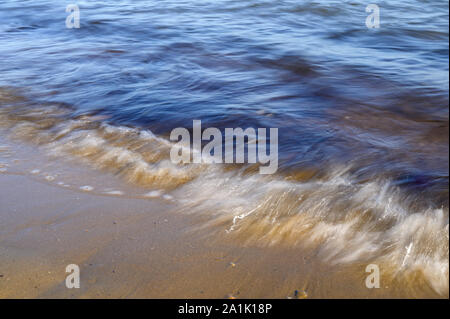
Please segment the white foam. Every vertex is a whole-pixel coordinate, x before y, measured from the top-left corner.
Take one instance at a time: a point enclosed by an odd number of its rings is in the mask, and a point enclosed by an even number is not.
[[[121,191],[117,190],[110,190],[112,191],[107,191],[103,193],[109,195],[114,195],[119,196],[125,194]]]
[[[144,197],[153,198],[161,197],[162,196],[162,192],[158,190],[154,190],[156,191],[152,191],[144,195]]]

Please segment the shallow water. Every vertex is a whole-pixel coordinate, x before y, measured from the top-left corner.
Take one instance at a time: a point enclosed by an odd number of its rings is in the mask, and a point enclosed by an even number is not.
[[[154,192],[170,193],[180,205],[180,212],[210,216],[205,226],[235,236],[244,243],[264,246],[275,245],[312,249],[326,262],[341,264],[379,262],[397,279],[400,272],[413,283],[418,272],[438,294],[448,295],[448,82],[448,4],[442,1],[414,1],[380,2],[381,24],[379,29],[369,30],[364,23],[367,16],[364,1],[196,1],[77,1],[81,11],[81,29],[67,29],[65,6],[58,1],[3,1],[0,5],[0,127],[12,140],[37,144],[54,156],[73,159],[121,177],[132,185]],[[175,127],[191,128],[193,119],[201,119],[203,127],[278,127],[280,167],[276,175],[263,177],[252,166],[188,165],[178,166],[170,162],[168,134]]]

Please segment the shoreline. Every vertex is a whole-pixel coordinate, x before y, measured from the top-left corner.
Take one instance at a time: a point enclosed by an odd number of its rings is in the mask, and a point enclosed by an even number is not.
[[[173,203],[159,199],[130,198],[121,196],[104,196],[88,191],[66,188],[46,179],[38,180],[35,176],[15,173],[8,166],[8,171],[0,173],[2,188],[0,192],[1,211],[0,222],[0,298],[297,298],[405,298],[409,297],[432,298],[444,298],[427,285],[417,286],[417,282],[409,287],[403,283],[395,288],[395,281],[378,289],[367,289],[364,285],[366,264],[334,265],[324,263],[315,251],[280,245],[268,246],[258,246],[227,234],[222,227],[211,228],[198,226],[208,223],[208,217],[182,213],[183,209]],[[81,271],[81,289],[67,289],[65,285],[65,267],[69,264],[78,264]],[[112,178],[107,174],[82,167],[86,178],[107,181]],[[64,170],[79,172],[80,168],[64,163]],[[24,154],[31,151],[27,146]],[[295,290],[301,293],[295,297]],[[40,167],[45,167],[41,161]]]

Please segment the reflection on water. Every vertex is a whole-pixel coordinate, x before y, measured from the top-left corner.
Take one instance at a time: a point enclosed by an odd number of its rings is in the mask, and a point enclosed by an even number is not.
[[[93,166],[119,175],[131,184],[173,192],[184,211],[210,215],[212,225],[246,242],[262,245],[286,245],[315,250],[323,260],[338,263],[370,262],[376,260],[392,270],[392,275],[420,273],[438,294],[448,295],[448,5],[441,1],[400,0],[393,3],[381,2],[381,27],[375,31],[365,28],[365,1],[213,1],[77,1],[81,11],[81,29],[65,29],[66,7],[57,0],[33,1],[7,1],[0,4],[0,126],[10,137],[44,146],[51,153],[81,159]],[[175,127],[191,127],[193,119],[201,119],[204,127],[279,127],[280,169],[276,176],[259,177],[254,167],[191,165],[178,166],[170,163],[168,133]],[[413,247],[406,261],[404,246]]]

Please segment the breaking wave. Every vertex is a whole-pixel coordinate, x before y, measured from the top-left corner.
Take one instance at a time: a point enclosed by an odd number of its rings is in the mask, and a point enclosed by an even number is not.
[[[246,244],[262,246],[283,245],[313,250],[322,261],[333,264],[376,263],[392,278],[422,278],[439,294],[448,296],[449,262],[449,207],[432,207],[421,199],[420,194],[403,189],[385,177],[361,181],[352,175],[352,164],[323,167],[320,175],[300,170],[295,173],[296,179],[289,175],[262,176],[245,166],[230,166],[199,164],[172,164],[169,155],[172,144],[165,138],[156,136],[147,130],[111,125],[101,116],[71,116],[72,110],[68,107],[55,104],[31,106],[20,98],[6,91],[0,91],[0,129],[12,139],[39,145],[53,155],[77,159],[94,167],[120,176],[129,183],[152,189],[163,189],[174,197],[181,212],[206,216],[208,222],[198,226],[222,232]]]

